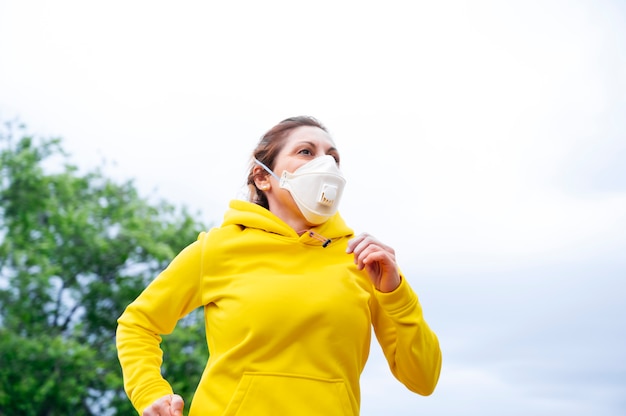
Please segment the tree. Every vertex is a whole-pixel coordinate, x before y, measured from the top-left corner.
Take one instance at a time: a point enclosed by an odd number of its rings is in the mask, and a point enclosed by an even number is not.
[[[140,196],[132,181],[117,183],[106,177],[100,167],[83,174],[71,162],[59,139],[40,139],[27,134],[24,126],[13,121],[4,124],[0,131],[0,415],[128,415],[135,414],[124,392],[114,339],[117,319],[124,309],[172,258],[206,227],[192,217],[185,207],[178,208],[162,200],[155,202]],[[176,389],[189,402],[206,362],[207,354],[202,313],[200,308],[182,321],[173,334],[164,337],[163,347],[166,357],[163,370]]]

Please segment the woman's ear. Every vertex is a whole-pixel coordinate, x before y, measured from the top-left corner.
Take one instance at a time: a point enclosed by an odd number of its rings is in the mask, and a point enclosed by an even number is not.
[[[263,191],[269,190],[271,186],[269,174],[260,166],[256,166],[253,170],[254,177],[254,181],[257,188]]]

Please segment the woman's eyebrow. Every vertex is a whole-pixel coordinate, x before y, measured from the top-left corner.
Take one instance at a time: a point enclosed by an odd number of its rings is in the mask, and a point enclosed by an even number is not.
[[[296,145],[300,145],[305,144],[315,147],[317,144],[311,141],[305,140],[299,141],[301,142],[296,143]],[[326,151],[329,152],[338,152],[337,148],[336,148],[333,146],[332,146]]]

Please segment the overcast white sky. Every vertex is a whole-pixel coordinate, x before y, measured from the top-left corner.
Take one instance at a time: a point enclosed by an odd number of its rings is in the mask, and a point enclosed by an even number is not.
[[[376,344],[363,379],[362,415],[581,415],[626,415],[626,5],[619,1],[321,1],[302,3],[287,1],[58,1],[0,0],[0,119],[20,118],[34,134],[62,137],[76,164],[91,169],[106,160],[110,176],[135,180],[143,193],[200,211],[205,221],[218,225],[229,200],[240,196],[249,155],[261,134],[289,115],[315,115],[330,129],[342,154],[342,165],[348,181],[340,212],[357,232],[369,231],[397,250],[399,262],[422,301],[427,320],[439,334],[445,358],[440,383],[434,395],[425,398],[411,394],[392,378]]]

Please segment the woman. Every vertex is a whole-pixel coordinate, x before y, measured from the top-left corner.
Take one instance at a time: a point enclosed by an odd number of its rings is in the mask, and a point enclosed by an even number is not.
[[[221,227],[200,234],[197,241],[185,248],[124,312],[118,321],[117,346],[127,393],[138,412],[146,416],[163,415],[182,415],[183,401],[161,376],[160,334],[171,333],[179,319],[198,307],[204,306],[209,359],[191,405],[189,415],[358,415],[360,403],[359,378],[368,357],[372,327],[395,377],[412,391],[422,395],[431,395],[437,383],[441,366],[441,353],[438,340],[425,321],[417,297],[398,269],[393,249],[366,234],[356,236],[336,211],[345,181],[339,169],[339,153],[325,127],[311,117],[294,117],[281,122],[263,136],[254,152],[248,179],[250,201],[232,200]]]

